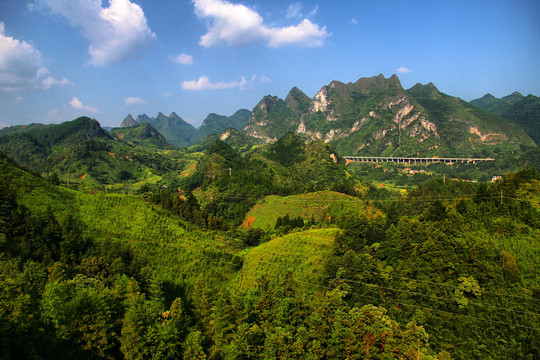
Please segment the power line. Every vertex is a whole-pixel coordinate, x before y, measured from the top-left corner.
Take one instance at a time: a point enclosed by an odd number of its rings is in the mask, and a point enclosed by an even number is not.
[[[372,287],[376,287],[381,289],[400,292],[407,293],[423,297],[431,298],[439,300],[444,300],[454,302],[458,300],[435,295],[429,295],[411,291],[402,289],[398,289],[375,284],[373,284],[347,278],[342,279],[348,282],[360,284],[366,286]],[[523,310],[514,309],[502,307],[494,305],[482,304],[471,300],[467,300],[474,305],[482,307],[486,307],[518,313],[528,314],[529,315],[540,316],[540,314]],[[264,260],[259,259],[258,261],[268,264],[283,267],[282,265],[275,263],[270,263]],[[314,275],[329,278],[333,277],[329,275],[317,274],[311,274]]]
[[[517,327],[540,331],[540,328],[531,327],[523,325],[501,321],[482,318],[470,315],[455,313],[443,310],[430,308],[418,305],[405,303],[394,300],[388,300],[383,298],[371,296],[354,292],[349,292],[351,293],[366,298],[399,304],[404,306],[408,306],[451,315],[465,317],[488,322],[502,324]],[[314,283],[293,279],[293,281],[316,287],[327,289],[327,287]],[[225,253],[232,256],[239,256],[236,254],[228,252],[221,249],[211,248],[213,250]],[[282,265],[265,261],[260,259],[257,261],[269,264],[270,265],[284,267]],[[264,275],[268,275],[278,277],[280,275],[266,271]],[[206,257],[205,249],[198,248],[202,255]],[[410,292],[411,291],[387,288],[386,289],[412,293]],[[328,277],[327,275],[317,274],[312,273],[311,275],[315,276]],[[221,261],[227,263],[235,266],[239,265],[228,261]],[[372,286],[384,288],[382,286],[371,284],[367,284]],[[173,247],[174,248],[178,248],[170,244],[164,244],[164,245]],[[455,301],[455,299],[441,298],[440,299],[450,300]],[[499,308],[510,311],[515,309]],[[432,297],[428,295],[420,294],[421,295]],[[183,247],[183,244],[177,244]],[[530,313],[536,315],[540,315],[535,313]],[[352,281],[349,279],[343,279],[345,280]],[[288,266],[286,270],[290,270]],[[197,249],[197,246],[193,247]]]

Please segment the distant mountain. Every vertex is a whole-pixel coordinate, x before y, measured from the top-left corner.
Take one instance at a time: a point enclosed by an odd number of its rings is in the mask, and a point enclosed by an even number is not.
[[[521,100],[522,101],[517,102],[502,114],[502,117],[513,121],[522,127],[527,134],[538,144],[540,144],[540,98],[533,95],[529,95]]]
[[[155,119],[151,119],[150,124],[155,128],[166,138],[168,142],[175,146],[184,147],[188,146],[190,140],[196,131],[195,127],[185,121],[175,113],[171,113],[168,117],[159,112],[157,117]]]
[[[151,118],[144,114],[137,116],[136,120],[134,120],[130,113],[123,121],[121,127],[125,128],[144,123],[149,123],[164,136],[168,143],[176,146],[183,147],[188,146],[191,139],[196,132],[196,128],[184,120],[174,112],[167,116],[160,112],[155,118]]]
[[[285,100],[270,95],[266,96],[254,107],[245,129],[246,134],[267,142],[275,141],[289,131],[293,131],[309,139],[317,139],[334,145],[341,154],[354,155],[364,155],[483,156],[491,153],[496,149],[519,149],[522,144],[533,145],[530,138],[517,126],[509,121],[477,108],[458,98],[441,93],[432,83],[425,85],[418,84],[407,91],[403,88],[397,76],[393,75],[387,79],[382,75],[360,79],[354,83],[342,83],[336,80],[322,87],[312,100],[297,88],[292,89]]]
[[[122,128],[126,128],[138,125],[138,124],[133,118],[131,114],[129,114],[123,121],[121,125]]]
[[[131,144],[141,145],[165,149],[173,147],[166,141],[165,137],[150,124],[146,123],[137,124],[133,121],[134,125],[130,125],[129,127],[115,128],[110,131],[110,134],[113,138],[124,141]]]
[[[481,98],[470,101],[471,104],[484,110],[491,112],[500,116],[511,108],[515,104],[525,98],[525,97],[517,91],[509,95],[499,99],[488,93]]]
[[[204,140],[207,136],[221,134],[225,129],[229,128],[241,130],[245,127],[250,116],[251,112],[246,109],[242,109],[229,116],[225,116],[212,113],[207,116],[200,127],[198,128],[196,132],[190,140],[190,144],[196,144]]]

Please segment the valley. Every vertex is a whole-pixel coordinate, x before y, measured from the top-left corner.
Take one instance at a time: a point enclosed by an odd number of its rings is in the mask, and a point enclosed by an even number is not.
[[[540,186],[537,111],[538,97],[516,94],[500,99],[489,96],[470,102],[442,93],[431,83],[404,90],[397,76],[377,76],[346,83],[331,81],[311,99],[295,86],[284,100],[268,94],[251,110],[240,110],[229,116],[210,114],[197,130],[178,115],[127,115],[120,127],[104,130],[97,119],[85,117],[54,125],[31,124],[0,129],[0,353],[7,359],[71,359],[75,357],[94,359],[340,359],[344,358],[401,359],[540,359],[540,240]]]

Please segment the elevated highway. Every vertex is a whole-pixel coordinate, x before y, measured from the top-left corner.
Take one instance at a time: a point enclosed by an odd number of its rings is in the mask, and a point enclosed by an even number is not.
[[[422,158],[418,157],[389,157],[367,156],[343,156],[346,160],[346,164],[351,162],[372,163],[380,163],[391,162],[413,164],[424,164],[437,163],[439,162],[448,164],[461,163],[469,163],[475,164],[478,162],[487,162],[496,160],[491,158],[459,158],[455,157],[449,158],[433,157],[429,158],[425,157]]]

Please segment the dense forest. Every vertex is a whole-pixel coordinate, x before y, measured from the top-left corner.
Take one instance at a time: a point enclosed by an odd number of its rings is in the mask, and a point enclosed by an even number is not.
[[[295,134],[288,134],[276,142],[243,154],[219,139],[197,154],[174,150],[141,150],[130,146],[138,171],[122,166],[131,175],[111,186],[68,184],[63,177],[42,172],[47,151],[34,168],[21,166],[5,154],[0,159],[0,351],[3,359],[93,358],[134,359],[540,359],[540,243],[540,175],[532,166],[509,174],[495,182],[467,182],[431,176],[404,194],[379,188],[353,174],[330,145],[318,141],[307,143]],[[175,160],[161,160],[160,174],[177,163],[188,170],[153,183],[145,174],[153,151],[162,159],[173,153]],[[99,159],[100,151],[110,151],[108,135],[99,133],[99,139],[78,139],[74,152],[89,142],[106,144],[105,150],[93,149],[91,157]],[[38,147],[55,142],[55,138],[43,138]],[[49,151],[48,156],[64,157]]]

